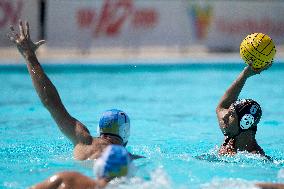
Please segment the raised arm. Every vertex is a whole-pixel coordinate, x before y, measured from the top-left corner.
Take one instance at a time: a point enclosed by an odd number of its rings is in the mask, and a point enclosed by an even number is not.
[[[41,45],[45,43],[44,39],[34,44],[30,38],[29,29],[29,25],[26,21],[25,28],[21,20],[19,24],[19,28],[20,34],[16,33],[13,27],[10,27],[11,31],[8,35],[9,39],[16,45],[19,51],[25,59],[29,73],[32,79],[33,84],[40,99],[43,104],[48,110],[57,124],[60,129],[72,142],[75,146],[78,143],[91,143],[92,139],[88,130],[83,124],[71,116],[70,115],[65,108],[55,87],[44,72],[36,56],[35,52]]]
[[[242,89],[248,77],[249,78],[251,76],[256,74],[256,72],[252,70],[249,66],[248,66],[244,68],[244,69],[239,75],[237,78],[232,84],[226,91],[224,95],[222,97],[216,109],[217,113],[223,109],[228,109],[233,102],[237,100]]]
[[[237,100],[242,89],[245,84],[246,80],[250,77],[256,74],[258,74],[264,70],[268,69],[271,65],[269,65],[261,69],[257,70],[253,70],[250,66],[245,67],[243,71],[241,72],[237,78],[226,91],[224,95],[222,97],[216,109],[216,112],[220,128],[224,135],[229,136],[233,136],[238,133],[238,121],[236,113],[231,105]]]

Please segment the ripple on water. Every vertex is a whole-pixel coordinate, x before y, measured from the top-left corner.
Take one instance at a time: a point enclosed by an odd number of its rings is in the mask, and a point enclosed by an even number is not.
[[[207,153],[196,156],[194,157],[197,159],[201,160],[205,160],[209,162],[231,163],[234,164],[236,163],[240,165],[246,166],[253,166],[257,167],[260,166],[265,167],[269,165],[269,166],[276,167],[283,166],[284,160],[280,160],[275,158],[268,159],[265,157],[258,154],[255,154],[249,153],[245,151],[238,152],[236,155],[232,156],[222,156],[218,155],[218,149],[217,147],[211,150]]]
[[[241,179],[235,179],[229,178],[231,179],[214,179],[210,182],[208,183],[202,184],[200,188],[203,189],[231,189],[235,188],[240,189],[258,189],[258,187],[256,187],[254,182],[248,181]]]
[[[150,174],[150,178],[146,180],[138,177],[129,178],[129,179],[124,178],[122,179],[118,179],[111,181],[111,182],[107,188],[114,189],[134,189],[132,188],[139,189],[169,189],[173,188],[172,185],[172,184],[167,174],[162,168],[159,168],[155,170]]]
[[[282,169],[284,168],[280,169],[277,175],[277,179],[278,178],[280,182],[284,182],[284,169]]]

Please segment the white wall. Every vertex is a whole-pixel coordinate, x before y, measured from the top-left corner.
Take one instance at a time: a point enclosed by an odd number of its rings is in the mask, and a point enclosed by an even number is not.
[[[6,35],[9,31],[9,26],[11,25],[18,26],[18,22],[20,18],[24,21],[28,20],[30,25],[31,31],[31,35],[33,39],[37,39],[39,31],[39,24],[38,19],[39,21],[38,1],[36,0],[0,0],[0,47],[12,45],[10,41],[8,39]],[[19,29],[16,26],[15,29]]]
[[[202,44],[213,50],[227,49],[228,50],[238,50],[241,42],[244,37],[250,33],[259,32],[265,33],[272,37],[276,44],[284,44],[284,1],[226,1],[218,0],[214,1],[202,0],[108,0],[80,0],[82,1],[68,0],[53,1],[49,0],[47,8],[47,35],[48,45],[53,47],[76,48],[116,47],[117,46],[136,48],[142,46],[189,46],[197,44]]]
[[[249,2],[243,1],[238,2],[236,1],[217,1],[213,3],[214,10],[211,25],[209,30],[209,34],[207,40],[207,44],[210,49],[227,49],[238,50],[241,42],[246,36],[252,33],[260,32],[269,35],[274,41],[277,45],[284,44],[284,1],[247,1]]]
[[[183,1],[145,0],[147,1],[123,0],[101,0],[93,1],[85,0],[80,2],[76,1],[60,0],[62,1],[48,1],[47,38],[49,46],[78,47],[86,47],[118,46],[135,47],[145,45],[156,46],[166,45],[181,46],[186,46],[192,42],[190,26],[190,23],[183,7]]]

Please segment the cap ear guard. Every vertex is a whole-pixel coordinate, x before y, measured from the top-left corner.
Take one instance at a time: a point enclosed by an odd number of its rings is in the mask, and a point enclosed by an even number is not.
[[[240,122],[240,127],[245,130],[248,129],[253,126],[254,122],[254,117],[250,114],[245,114],[242,118]]]
[[[130,162],[130,158],[128,153],[124,147],[117,145],[109,145],[104,151],[100,158],[95,161],[94,164],[94,173],[97,177],[98,178],[104,178],[111,179],[115,177],[129,176],[131,169]]]
[[[248,130],[246,129],[256,130],[257,125],[262,115],[262,111],[260,105],[255,101],[251,99],[242,99],[244,100],[239,100],[237,101],[233,104],[235,109],[238,116],[239,121],[239,125],[242,130]]]

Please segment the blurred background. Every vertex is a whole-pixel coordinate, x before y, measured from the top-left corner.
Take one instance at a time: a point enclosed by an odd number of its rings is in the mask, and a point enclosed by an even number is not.
[[[268,34],[274,41],[278,50],[276,54],[281,54],[284,41],[284,0],[252,0],[248,1],[218,0],[95,0],[12,0],[0,0],[0,58],[14,58],[19,57],[11,43],[7,39],[6,34],[9,30],[9,25],[17,25],[19,19],[29,20],[33,40],[45,39],[48,43],[40,49],[39,56],[50,58],[71,57],[78,56],[102,58],[145,58],[194,57],[207,57],[203,53],[223,53],[228,54],[233,53],[235,57],[239,57],[238,52],[241,41],[249,34],[257,32]]]

